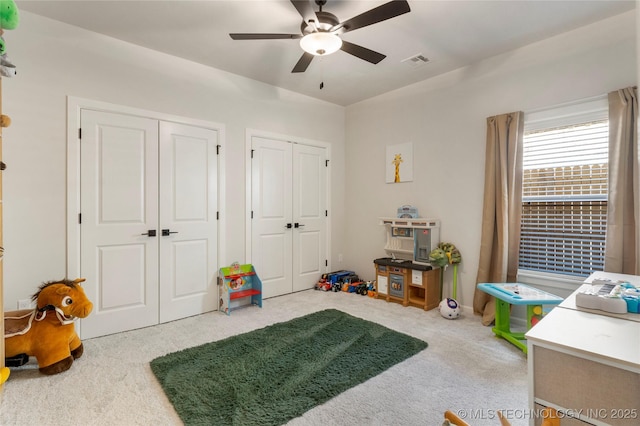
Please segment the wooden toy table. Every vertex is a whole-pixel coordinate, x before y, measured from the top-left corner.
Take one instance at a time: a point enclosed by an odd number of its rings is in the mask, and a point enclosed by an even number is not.
[[[543,317],[542,305],[555,305],[559,304],[564,300],[561,297],[542,291],[521,283],[483,283],[478,285],[479,289],[495,297],[496,299],[495,325],[492,330],[498,337],[501,337],[510,342],[527,354],[527,346],[525,342],[525,332],[517,332],[511,331],[510,322],[510,305],[527,305],[527,331]]]

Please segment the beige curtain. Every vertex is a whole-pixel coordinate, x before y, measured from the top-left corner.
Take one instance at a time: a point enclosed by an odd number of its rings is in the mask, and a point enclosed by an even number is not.
[[[494,282],[515,282],[517,273],[522,206],[522,157],[524,112],[514,112],[487,118],[487,129],[484,196],[481,242],[479,264],[476,283]],[[482,315],[482,323],[489,326],[495,319],[495,301],[493,297],[476,288],[473,301],[474,313]]]
[[[640,173],[639,168],[640,158],[638,150],[638,104],[636,88],[627,88],[608,93],[609,107],[609,192],[604,271],[640,275],[640,240],[639,236],[640,228]]]

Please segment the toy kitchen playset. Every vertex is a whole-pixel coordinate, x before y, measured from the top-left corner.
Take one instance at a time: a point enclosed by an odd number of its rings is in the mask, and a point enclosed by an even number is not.
[[[380,218],[380,224],[386,227],[386,238],[385,251],[389,257],[375,259],[377,297],[386,301],[399,303],[405,306],[413,306],[429,310],[437,307],[440,302],[440,268],[433,269],[429,261],[429,255],[433,249],[437,248],[440,238],[440,221],[435,219],[418,218],[417,208],[409,206],[402,206],[398,211],[398,218]]]

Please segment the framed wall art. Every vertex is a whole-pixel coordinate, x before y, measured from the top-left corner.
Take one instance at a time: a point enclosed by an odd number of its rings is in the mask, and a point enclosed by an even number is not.
[[[408,182],[413,180],[413,146],[411,142],[394,145],[390,145],[386,147],[386,183],[393,183]]]

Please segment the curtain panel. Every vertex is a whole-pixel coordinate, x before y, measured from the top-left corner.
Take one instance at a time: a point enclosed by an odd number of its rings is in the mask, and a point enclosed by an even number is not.
[[[487,118],[487,133],[486,144],[484,198],[480,255],[476,283],[498,282],[515,282],[517,275],[522,207],[523,143],[524,113],[519,111]],[[482,323],[487,326],[495,320],[495,298],[476,288],[473,303],[474,314],[482,315]]]
[[[638,108],[637,91],[636,87],[632,87],[614,91],[608,94],[609,108],[609,192],[607,215],[607,229],[605,247],[605,258],[604,271],[636,275],[640,275],[640,240],[639,236],[640,226],[640,156],[638,150]]]

